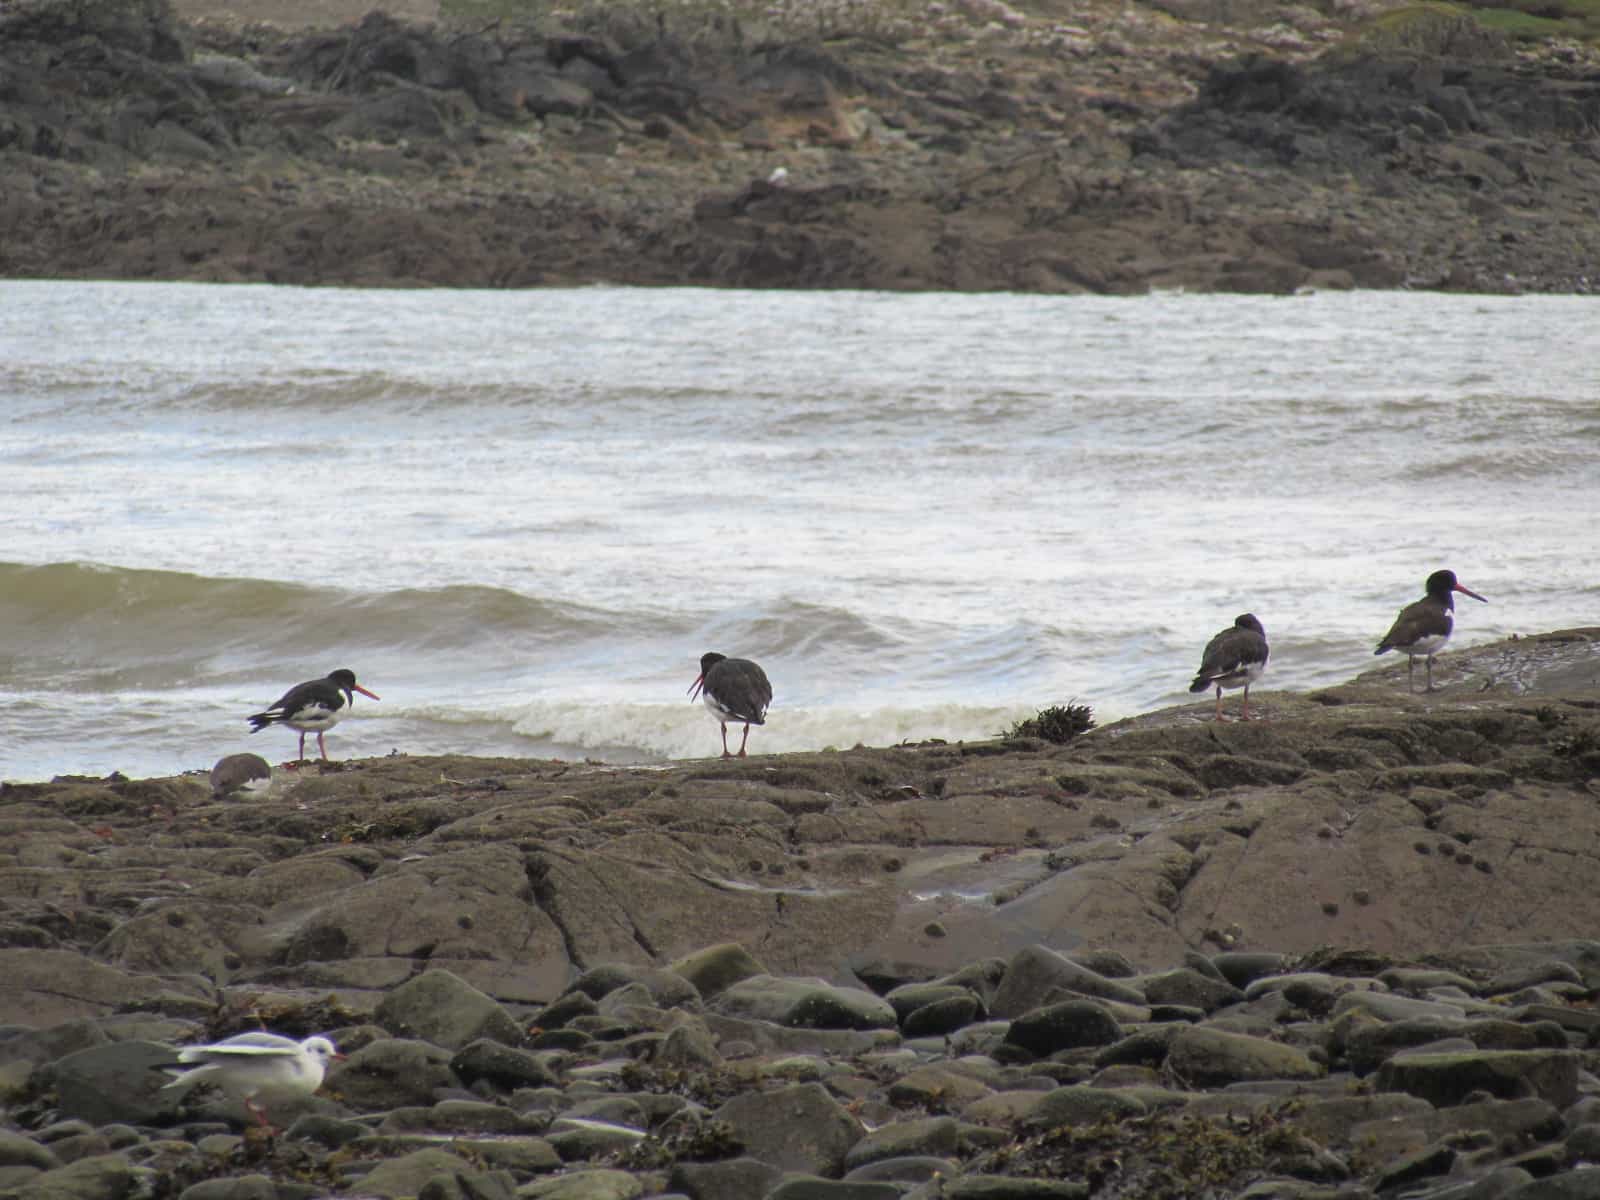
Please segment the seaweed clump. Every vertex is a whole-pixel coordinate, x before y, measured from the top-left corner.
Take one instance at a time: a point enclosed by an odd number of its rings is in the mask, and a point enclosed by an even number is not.
[[[1315,1145],[1293,1130],[1291,1104],[1280,1111],[1220,1120],[1162,1114],[1076,1126],[1059,1126],[993,1150],[964,1166],[968,1172],[1084,1181],[1093,1197],[1138,1197],[1142,1200],[1209,1200],[1229,1196],[1265,1176],[1281,1174],[1310,1179],[1325,1174]]]
[[[1001,736],[1008,739],[1023,738],[1036,738],[1062,745],[1095,725],[1090,706],[1069,703],[1043,708],[1033,717],[1018,721]]]

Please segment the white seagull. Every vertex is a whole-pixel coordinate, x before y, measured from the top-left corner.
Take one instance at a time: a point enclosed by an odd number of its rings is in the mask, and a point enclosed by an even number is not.
[[[300,1041],[266,1032],[246,1032],[215,1043],[184,1047],[177,1056],[179,1065],[190,1065],[161,1090],[186,1089],[201,1083],[214,1084],[226,1097],[243,1105],[263,1126],[272,1127],[257,1100],[269,1102],[311,1095],[322,1083],[329,1061],[346,1058],[327,1037],[316,1035]]]

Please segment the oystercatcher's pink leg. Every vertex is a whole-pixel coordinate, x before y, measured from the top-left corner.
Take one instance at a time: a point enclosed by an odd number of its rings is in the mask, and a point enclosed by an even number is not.
[[[726,737],[726,731],[727,727],[726,723],[720,723],[723,747],[722,758],[729,758],[733,757],[728,748]]]
[[[737,756],[742,758],[746,756],[746,744],[750,725],[745,724],[740,749]]]

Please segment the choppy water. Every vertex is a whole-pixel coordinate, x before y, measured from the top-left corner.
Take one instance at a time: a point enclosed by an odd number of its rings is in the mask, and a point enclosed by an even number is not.
[[[1106,719],[1180,700],[1206,638],[1247,608],[1261,616],[1274,646],[1266,687],[1311,688],[1373,666],[1371,647],[1430,570],[1446,565],[1493,602],[1461,609],[1457,645],[1599,620],[1600,308],[1594,300],[1357,293],[1274,298],[1169,295],[1121,299],[603,289],[514,292],[412,292],[32,282],[0,284],[0,468],[6,511],[0,558],[0,777],[31,780],[62,772],[153,774],[202,767],[239,748],[286,758],[295,738],[283,729],[250,736],[243,718],[296,682],[347,665],[379,695],[328,736],[334,755],[461,751],[655,760],[717,750],[715,723],[684,695],[706,648],[758,658],[777,692],[769,724],[750,739],[758,752],[988,735],[1043,705],[1078,698]]]

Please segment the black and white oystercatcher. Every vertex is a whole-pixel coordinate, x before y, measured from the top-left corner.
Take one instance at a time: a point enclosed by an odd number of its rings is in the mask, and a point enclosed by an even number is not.
[[[322,759],[327,761],[324,733],[342,719],[348,707],[353,704],[353,692],[358,692],[376,701],[381,698],[358,684],[354,673],[346,668],[332,671],[326,678],[298,684],[265,710],[248,718],[254,732],[273,724],[283,724],[300,732],[299,761],[305,761],[304,748],[306,732],[316,732]]]
[[[262,795],[271,789],[272,771],[270,764],[261,756],[251,753],[239,753],[223,757],[212,768],[209,778],[214,800],[244,795]]]
[[[699,676],[689,690],[691,699],[703,690],[703,702],[721,725],[724,758],[733,757],[727,746],[726,734],[728,723],[742,722],[745,727],[737,757],[746,757],[745,744],[751,724],[762,725],[773,695],[771,686],[761,667],[752,661],[740,658],[729,658],[715,651],[702,655]]]
[[[1425,581],[1425,597],[1401,609],[1393,626],[1375,649],[1375,656],[1396,649],[1408,656],[1408,691],[1414,691],[1414,662],[1416,657],[1425,657],[1427,676],[1426,693],[1437,691],[1430,678],[1434,657],[1444,646],[1453,632],[1453,592],[1460,592],[1487,604],[1486,598],[1460,584],[1452,570],[1438,570]]]
[[[1223,689],[1244,688],[1241,719],[1250,720],[1248,705],[1248,687],[1262,675],[1269,657],[1269,648],[1263,626],[1252,613],[1238,615],[1232,626],[1216,634],[1205,647],[1200,668],[1190,687],[1190,692],[1199,693],[1212,686],[1216,688],[1215,720],[1223,721],[1221,700]]]

